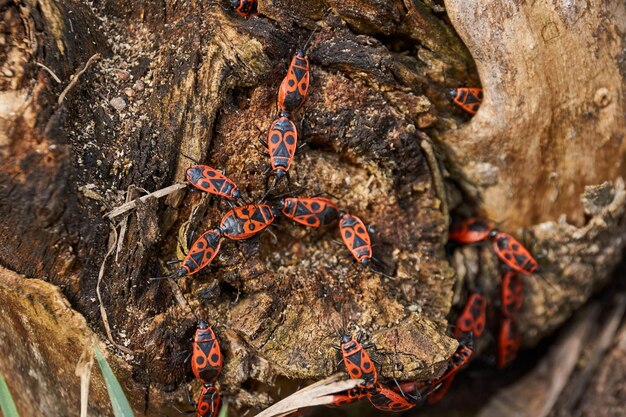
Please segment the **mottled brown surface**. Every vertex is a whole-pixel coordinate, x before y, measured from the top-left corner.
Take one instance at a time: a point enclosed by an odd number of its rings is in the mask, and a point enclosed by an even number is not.
[[[49,15],[26,16],[12,2],[3,6],[18,24],[25,21],[47,28],[38,35],[63,52],[63,64],[35,48],[35,55],[67,84],[71,72],[97,51],[104,56],[84,74],[50,121],[49,108],[33,104],[8,123],[16,127],[30,116],[28,135],[10,129],[3,152],[13,156],[15,168],[3,167],[5,190],[3,263],[18,271],[48,277],[63,288],[78,310],[102,331],[94,294],[97,273],[110,237],[101,212],[122,203],[126,189],[134,196],[181,180],[190,157],[227,170],[250,199],[259,199],[266,189],[263,174],[268,162],[255,150],[255,137],[267,128],[275,114],[275,94],[292,52],[318,28],[309,45],[312,68],[311,94],[296,120],[307,148],[296,158],[291,187],[308,195],[323,191],[339,197],[340,205],[375,227],[376,256],[387,265],[377,267],[397,277],[395,281],[351,267],[347,251],[332,243],[338,236],[336,230],[308,231],[281,219],[275,243],[269,234],[238,245],[226,243],[212,269],[180,283],[194,311],[214,324],[223,344],[226,363],[221,389],[237,404],[266,404],[249,394],[262,391],[278,377],[316,379],[334,372],[338,358],[333,348],[340,332],[365,330],[377,344],[381,361],[395,365],[381,374],[406,379],[440,372],[456,343],[444,335],[442,323],[449,309],[452,272],[443,255],[447,214],[432,181],[432,168],[424,156],[416,125],[433,124],[431,101],[422,94],[429,89],[445,90],[433,76],[419,75],[426,64],[410,55],[396,53],[412,42],[407,26],[419,14],[417,10],[381,32],[382,41],[352,29],[332,13],[317,25],[327,8],[313,4],[296,14],[277,15],[245,21],[215,4],[187,3],[176,7],[105,2],[92,9],[73,2],[67,5],[88,16],[77,25],[65,10],[51,5]],[[163,274],[162,261],[175,257],[177,239],[184,245],[220,218],[224,208],[196,195],[180,192],[161,202],[147,201],[129,216],[119,252],[106,261],[102,291],[114,341],[135,350],[133,378],[146,386],[169,391],[190,377],[185,359],[194,322],[191,313],[177,305],[167,282],[149,283],[148,277]],[[97,15],[102,24],[90,26],[92,50],[76,53],[72,41],[63,37],[71,23],[75,32],[83,33]],[[56,98],[54,83],[41,71],[37,90],[23,89],[52,104]],[[464,49],[444,24],[438,23],[442,35],[455,41],[438,50],[435,59],[445,63],[454,49]],[[10,175],[18,166],[40,169],[20,184]],[[30,224],[8,229],[19,207]],[[32,53],[24,55],[30,78],[37,70]],[[49,201],[55,214],[28,211],[44,206],[38,199]],[[48,165],[24,162],[36,156],[48,158]],[[457,57],[445,65],[464,74]],[[15,248],[15,241],[37,241],[36,245]],[[34,152],[35,142],[55,144]],[[386,38],[392,30],[402,31],[397,38]],[[399,2],[394,13],[404,16]],[[21,157],[9,149],[19,147]]]
[[[57,287],[40,280],[20,276],[4,268],[0,268],[0,313],[2,317],[0,323],[0,371],[4,376],[21,416],[45,416],[54,417],[63,416],[72,417],[80,415],[80,377],[75,373],[85,349],[90,350],[95,336],[82,315],[72,309]],[[89,416],[112,416],[109,399],[98,366],[94,365],[91,372],[89,398]],[[107,359],[118,375],[127,378],[131,367],[112,356]],[[138,394],[137,386],[128,386],[130,393]],[[142,400],[135,395],[131,395],[129,399],[137,403]]]
[[[94,290],[111,234],[102,214],[126,200],[182,180],[191,158],[227,171],[249,199],[257,201],[264,194],[267,160],[255,149],[256,137],[267,129],[276,114],[275,95],[293,51],[309,40],[312,77],[310,97],[295,118],[306,146],[293,162],[291,189],[305,196],[324,191],[336,197],[342,207],[374,226],[375,253],[394,280],[351,267],[347,250],[332,242],[340,237],[334,228],[311,232],[280,218],[275,232],[237,244],[226,242],[211,268],[179,283],[192,309],[211,323],[221,340],[226,361],[220,389],[237,409],[266,406],[304,380],[317,380],[336,371],[337,354],[332,348],[340,332],[364,330],[377,347],[383,378],[428,378],[439,372],[457,344],[445,335],[445,320],[451,308],[455,273],[444,252],[450,207],[463,212],[475,209],[482,191],[488,213],[500,220],[506,207],[519,207],[508,225],[528,225],[566,212],[582,229],[562,223],[536,226],[537,250],[544,248],[553,267],[544,274],[556,290],[537,280],[523,319],[530,344],[559,324],[607,278],[623,247],[624,213],[623,186],[616,177],[623,165],[600,165],[560,197],[568,201],[548,207],[536,204],[525,186],[515,192],[520,177],[536,185],[546,173],[522,162],[543,160],[519,152],[535,111],[500,109],[507,95],[520,94],[515,85],[488,81],[485,107],[467,128],[445,135],[445,130],[464,121],[449,104],[447,87],[477,83],[473,61],[437,3],[364,1],[354,2],[260,2],[261,16],[245,20],[212,2],[151,2],[97,1],[91,6],[74,1],[28,0],[21,8],[11,1],[0,3],[5,20],[0,65],[11,69],[0,73],[0,152],[4,162],[0,168],[0,263],[20,273],[43,277],[59,287],[94,329],[105,335]],[[102,293],[115,341],[136,352],[129,361],[149,413],[161,413],[164,404],[184,403],[186,384],[192,377],[185,360],[196,317],[173,296],[177,289],[165,281],[147,281],[172,269],[164,262],[175,257],[201,233],[218,222],[226,206],[183,190],[160,201],[148,200],[129,215],[115,219],[117,229],[125,231],[117,252],[106,260]],[[621,79],[611,101],[596,117],[575,119],[587,137],[600,125],[620,133]],[[478,273],[486,288],[494,289],[498,270],[488,249],[468,250],[469,281]],[[486,43],[497,49],[498,42],[467,41],[483,22],[462,20],[458,7],[451,6],[451,17],[476,58]],[[74,72],[98,51],[103,57],[85,72],[60,106],[56,99]],[[568,134],[559,123],[528,145],[532,151]],[[497,185],[484,183],[467,168],[470,163],[489,173],[498,165]],[[515,53],[505,49],[494,51],[492,66],[517,64]],[[581,184],[599,184],[606,180],[611,184],[592,190],[580,205]],[[482,148],[500,151],[503,162],[483,161]],[[573,213],[583,207],[591,221],[586,226]],[[59,85],[36,62],[49,66],[62,81]],[[433,144],[420,128],[447,141]],[[620,145],[611,149],[610,158],[624,157]],[[502,135],[516,126],[520,135]],[[594,58],[614,63],[614,56]],[[507,14],[489,17],[499,23]]]

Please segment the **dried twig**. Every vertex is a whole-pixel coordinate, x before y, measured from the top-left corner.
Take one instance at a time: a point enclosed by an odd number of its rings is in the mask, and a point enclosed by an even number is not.
[[[48,67],[38,62],[35,64],[47,71],[57,83],[61,83],[62,82],[58,76]]]
[[[420,145],[424,153],[431,172],[436,192],[441,204],[441,210],[444,215],[443,217],[446,223],[446,228],[449,227],[449,223],[450,219],[448,207],[448,199],[444,182],[437,158],[430,139],[426,134],[419,132],[419,135],[422,140]]]
[[[61,93],[58,98],[58,105],[62,104],[63,101],[68,92],[76,85],[80,76],[90,67],[93,62],[101,57],[101,56],[98,52],[92,56],[88,60],[81,70],[74,74],[70,82]]]
[[[118,264],[119,255],[123,247],[125,236],[127,229],[129,216],[127,215],[120,221],[120,231],[116,249],[115,260],[116,264]],[[127,188],[126,203],[130,202],[135,188],[132,184]]]
[[[91,371],[93,366],[94,360],[93,350],[92,346],[95,341],[90,338],[90,343],[86,343],[83,350],[76,367],[75,374],[80,377],[80,392],[81,396],[80,411],[80,417],[87,417],[88,409],[89,381],[90,383]]]
[[[106,262],[115,249],[118,238],[117,232],[114,226],[110,224],[111,231],[109,246],[108,250],[102,262],[99,273],[96,287],[96,291],[102,320],[106,331],[107,337],[112,344],[122,351],[128,354],[134,354],[133,351],[116,343],[113,338],[109,323],[107,314],[103,304],[100,290],[100,286],[104,273]],[[113,239],[111,239],[112,235]]]
[[[143,202],[150,198],[161,198],[187,186],[186,183],[179,183],[172,185],[141,197],[121,205],[110,211],[103,216],[111,219],[120,215],[132,209],[136,208],[138,200],[139,201]]]
[[[269,417],[280,416],[302,408],[320,405],[329,404],[334,400],[332,394],[348,390],[364,382],[360,379],[340,380],[341,378],[345,377],[343,373],[337,373],[337,374],[308,386],[275,404],[255,416],[258,417]]]

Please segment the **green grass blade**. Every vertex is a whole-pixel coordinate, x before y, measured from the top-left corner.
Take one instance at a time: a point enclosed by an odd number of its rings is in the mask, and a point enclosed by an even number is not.
[[[94,345],[95,356],[103,375],[111,402],[115,417],[135,417],[129,403],[122,389],[122,388],[106,360],[103,356],[97,345]]]
[[[5,417],[19,417],[19,415],[11,394],[5,380],[1,372],[0,374],[0,409]]]
[[[227,404],[223,404],[219,413],[218,417],[227,417],[228,413],[228,406]]]

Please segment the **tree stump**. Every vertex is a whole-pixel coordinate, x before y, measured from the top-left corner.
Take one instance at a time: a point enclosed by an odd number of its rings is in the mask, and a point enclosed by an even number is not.
[[[336,371],[338,333],[364,331],[375,345],[383,379],[428,379],[442,372],[457,343],[446,335],[447,318],[463,280],[480,281],[489,292],[496,287],[498,270],[488,248],[468,248],[447,258],[445,248],[451,212],[467,214],[483,210],[506,229],[529,228],[537,239],[535,250],[547,253],[546,281],[531,279],[522,324],[529,345],[554,329],[606,281],[624,246],[624,159],[623,44],[624,28],[608,16],[625,16],[624,6],[607,0],[600,5],[547,6],[494,0],[490,7],[446,0],[446,10],[435,1],[259,2],[260,16],[245,20],[215,2],[79,1],[0,0],[3,17],[0,91],[0,261],[7,269],[57,285],[72,305],[133,370],[120,376],[140,415],[176,414],[169,406],[182,401],[191,374],[185,361],[198,314],[212,325],[221,341],[226,365],[220,381],[223,396],[237,409],[265,407],[280,397],[276,386],[291,389],[305,380],[317,380]],[[311,93],[296,119],[306,149],[295,158],[291,186],[279,189],[309,196],[323,191],[339,198],[339,205],[375,227],[375,253],[393,279],[351,267],[347,250],[334,244],[336,228],[312,232],[281,219],[278,230],[237,244],[226,242],[211,269],[180,281],[180,287],[148,278],[167,274],[166,262],[221,219],[225,206],[187,190],[139,203],[134,210],[112,219],[102,215],[126,201],[184,180],[184,171],[195,160],[227,171],[251,201],[264,196],[267,161],[254,146],[276,116],[276,93],[293,52],[307,43],[312,67]],[[478,84],[473,57],[485,90],[485,102],[471,122],[448,102],[448,87]],[[35,389],[26,385],[17,407],[25,411]],[[0,366],[13,389],[18,381],[0,357]],[[52,367],[76,367],[58,360]]]

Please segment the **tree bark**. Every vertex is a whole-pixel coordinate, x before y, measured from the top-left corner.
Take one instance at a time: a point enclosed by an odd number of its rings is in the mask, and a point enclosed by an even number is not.
[[[607,1],[594,5],[582,2],[551,4],[496,0],[479,4],[453,0],[445,2],[449,17],[475,59],[485,95],[479,111],[471,122],[458,129],[449,130],[442,137],[459,166],[462,177],[468,180],[467,194],[478,198],[487,216],[500,222],[504,229],[526,228],[535,239],[535,251],[547,255],[543,262],[545,282],[530,280],[524,323],[525,342],[533,344],[549,329],[553,329],[561,323],[610,277],[615,266],[622,259],[624,246],[624,183],[626,147],[622,139],[626,133],[626,104],[624,94],[626,67],[623,50],[625,35],[622,17],[626,15],[626,7],[622,2]]]
[[[547,6],[495,1],[489,7],[447,0],[446,7],[460,39],[437,4],[417,1],[259,2],[260,16],[245,20],[214,2],[95,1],[93,5],[48,0],[0,1],[4,41],[0,64],[0,194],[0,262],[9,269],[57,285],[96,332],[107,335],[96,291],[100,269],[104,265],[100,288],[113,342],[131,349],[132,374],[122,375],[127,389],[145,401],[134,404],[147,415],[163,415],[172,403],[181,401],[191,374],[185,361],[198,314],[213,325],[224,350],[225,366],[220,382],[223,395],[235,408],[264,407],[280,397],[273,388],[290,382],[321,378],[335,372],[337,332],[365,330],[376,345],[383,379],[424,379],[440,373],[457,345],[444,330],[452,306],[455,282],[480,280],[488,291],[496,291],[497,263],[487,248],[468,248],[449,261],[444,252],[451,212],[468,213],[483,209],[506,229],[531,226],[539,249],[547,254],[546,281],[531,279],[522,324],[529,344],[550,332],[607,280],[624,247],[624,144],[624,64],[620,57],[625,29],[609,16],[625,16],[624,6],[607,0],[600,5]],[[309,195],[324,191],[339,198],[340,206],[375,226],[375,253],[395,279],[389,280],[368,270],[356,271],[342,258],[348,251],[333,244],[336,230],[310,231],[281,220],[275,240],[268,234],[238,244],[226,243],[210,270],[180,281],[181,291],[165,281],[150,282],[147,278],[167,274],[166,262],[210,227],[215,227],[226,209],[200,195],[181,190],[160,200],[149,199],[111,222],[101,215],[129,200],[184,180],[184,170],[196,160],[226,170],[252,201],[264,195],[267,160],[255,150],[256,138],[276,117],[275,96],[293,51],[308,42],[313,81],[307,101],[298,117],[300,136],[309,146],[295,159],[291,189]],[[462,128],[454,129],[466,120],[446,98],[449,86],[477,85],[474,56],[486,98],[478,114]],[[81,68],[82,72],[59,104],[59,97]],[[555,222],[562,213],[575,224]]]

